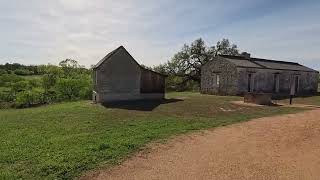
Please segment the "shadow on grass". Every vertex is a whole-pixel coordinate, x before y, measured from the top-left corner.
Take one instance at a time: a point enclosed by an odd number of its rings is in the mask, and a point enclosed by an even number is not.
[[[143,100],[127,101],[123,101],[113,102],[103,103],[102,105],[107,108],[124,109],[128,110],[147,111],[151,111],[160,105],[163,104],[176,103],[174,102],[184,101],[181,99],[164,99],[160,100]]]

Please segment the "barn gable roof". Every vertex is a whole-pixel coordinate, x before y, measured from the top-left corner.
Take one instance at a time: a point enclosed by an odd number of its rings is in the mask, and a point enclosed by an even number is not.
[[[99,67],[106,61],[113,56],[117,52],[122,49],[123,50],[127,53],[130,57],[141,69],[152,72],[153,73],[160,74],[158,75],[164,76],[166,77],[167,75],[162,74],[146,68],[142,67],[131,55],[123,46],[121,46],[117,48],[109,53],[94,66],[93,69],[97,69]]]
[[[303,71],[306,72],[319,72],[315,70],[307,67],[295,62],[291,62],[274,60],[265,59],[257,58],[249,58],[241,56],[220,55],[219,55],[221,57],[236,65],[237,67],[254,68],[268,69],[281,70]]]

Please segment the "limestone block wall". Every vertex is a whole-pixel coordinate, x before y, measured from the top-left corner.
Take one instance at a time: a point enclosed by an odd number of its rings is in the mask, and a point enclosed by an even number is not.
[[[237,68],[238,76],[238,94],[243,94],[248,92],[248,75],[252,73],[252,88],[253,92],[275,93],[282,94],[290,94],[291,85],[295,82],[295,77],[298,76],[298,90],[297,95],[311,95],[317,93],[318,83],[318,72],[306,72],[300,71],[280,70],[266,69],[252,68]],[[275,92],[275,74],[278,74],[279,82],[278,81],[279,91]]]
[[[237,69],[235,65],[219,57],[215,57],[213,60],[207,63],[202,67],[201,72],[201,93],[206,94],[227,95],[236,95],[238,90],[238,76]]]

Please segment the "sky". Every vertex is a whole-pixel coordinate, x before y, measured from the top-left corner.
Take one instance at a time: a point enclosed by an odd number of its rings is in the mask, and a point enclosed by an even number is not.
[[[109,52],[123,45],[138,62],[150,66],[166,62],[186,43],[190,43],[201,36],[210,47],[223,38],[228,38],[232,43],[237,44],[240,50],[248,52],[254,57],[292,61],[320,70],[320,1],[316,0],[227,0],[116,0],[8,0],[0,0],[0,64],[16,62],[29,65],[44,64],[57,64],[62,60],[69,58],[78,60],[80,64],[88,67],[95,64]]]

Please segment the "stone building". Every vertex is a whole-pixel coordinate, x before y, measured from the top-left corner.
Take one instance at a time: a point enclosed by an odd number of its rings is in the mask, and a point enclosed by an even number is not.
[[[214,58],[203,66],[201,70],[201,92],[205,94],[232,95],[241,95],[248,92],[267,93],[273,93],[274,95],[285,96],[293,93],[296,95],[313,95],[317,93],[319,72],[317,71],[294,62],[288,62],[255,58],[251,58],[249,54],[245,53],[244,55],[238,56],[221,55]]]
[[[94,90],[93,95],[93,100],[97,102],[128,101],[126,100],[157,99],[163,99],[165,94],[165,76],[163,75],[145,68],[138,64],[137,62],[128,52],[122,45],[120,47],[111,52],[95,65],[93,69]]]

